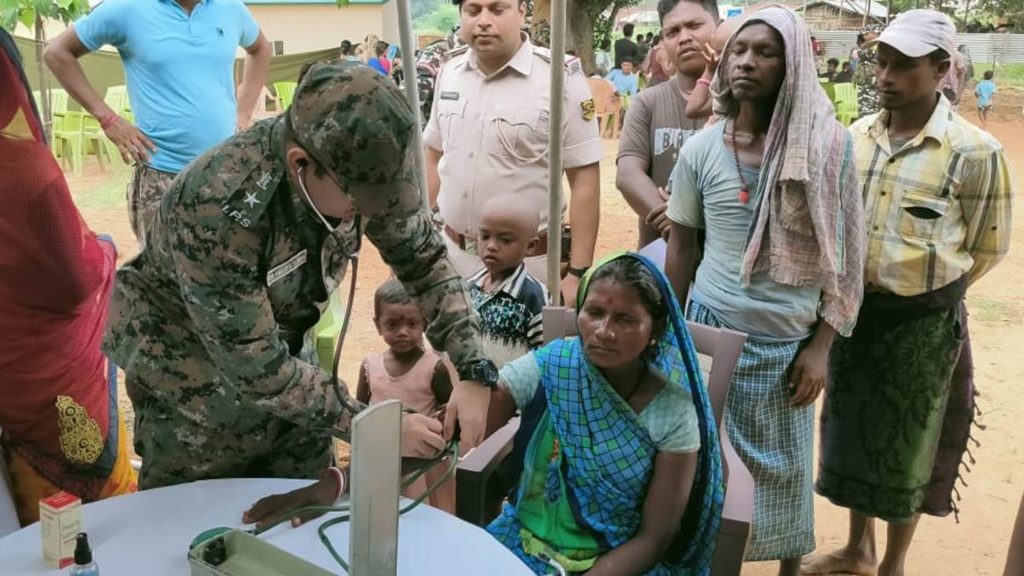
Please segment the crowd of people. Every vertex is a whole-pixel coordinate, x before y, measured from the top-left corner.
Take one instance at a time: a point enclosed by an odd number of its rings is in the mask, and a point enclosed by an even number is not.
[[[725,406],[725,431],[757,486],[747,561],[777,561],[779,574],[902,574],[918,518],[957,512],[952,494],[976,409],[964,296],[1009,250],[1012,180],[1003,146],[957,114],[942,85],[957,63],[956,27],[939,11],[912,9],[863,39],[848,70],[870,70],[872,92],[853,127],[842,126],[821,84],[814,43],[802,18],[787,7],[763,6],[722,23],[714,0],[659,0],[660,35],[634,43],[628,25],[611,58],[606,43],[595,58],[623,93],[635,88],[638,61],[650,80],[625,113],[615,184],[637,216],[638,247],[666,243],[664,264],[628,251],[598,258],[601,144],[583,63],[573,56],[560,63],[525,34],[526,0],[460,0],[460,47],[427,55],[436,72],[424,135],[426,183],[412,160],[417,117],[390,76],[397,54],[372,36],[358,49],[345,40],[337,60],[304,69],[292,105],[279,116],[250,125],[251,110],[266,75],[268,43],[242,2],[161,2],[152,12],[133,0],[105,0],[50,44],[45,62],[135,167],[128,209],[142,252],[115,271],[113,244],[89,231],[47,146],[17,51],[1,31],[0,80],[16,88],[0,94],[0,157],[8,206],[0,217],[0,308],[1,358],[11,401],[0,404],[4,454],[22,522],[32,522],[39,497],[66,489],[88,500],[215,477],[318,478],[310,487],[261,500],[242,516],[257,524],[304,504],[328,504],[347,491],[347,470],[336,469],[331,437],[347,434],[352,418],[367,405],[390,399],[403,401],[402,457],[431,458],[457,433],[466,451],[517,413],[522,419],[510,460],[511,493],[488,530],[537,574],[707,574],[722,512],[724,483],[718,432],[686,322],[733,329],[748,335]],[[384,345],[361,363],[355,397],[317,362],[310,332],[354,263],[365,235],[394,275],[376,290],[372,318]],[[570,201],[562,207],[569,239],[559,293],[548,293],[548,179],[551,66],[566,69],[562,150]],[[136,124],[116,116],[91,87],[76,59],[106,43],[122,52]],[[814,491],[850,512],[849,542],[839,550],[815,556]],[[541,310],[559,302],[575,308],[580,336],[542,344]],[[135,412],[133,446],[143,462],[138,476],[128,463],[125,426],[116,401],[118,366]],[[217,50],[179,57],[198,19],[217,32]],[[816,402],[824,390],[817,482],[812,457]],[[433,506],[454,511],[454,486],[450,480],[430,496]],[[240,45],[247,55],[237,100],[231,79],[233,54]],[[874,519],[888,522],[888,547],[877,557]],[[440,465],[406,493],[415,496],[444,474]],[[142,23],[164,26],[169,42],[155,43]],[[989,103],[995,87],[981,84],[977,90]],[[423,208],[421,183],[437,213]]]

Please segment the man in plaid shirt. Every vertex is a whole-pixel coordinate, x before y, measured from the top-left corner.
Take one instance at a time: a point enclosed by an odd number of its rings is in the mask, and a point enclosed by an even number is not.
[[[960,460],[965,452],[974,410],[971,359],[964,303],[965,291],[1003,258],[1009,248],[1012,176],[1001,144],[956,114],[939,90],[956,52],[956,29],[947,16],[933,10],[912,10],[900,15],[877,40],[876,82],[882,111],[861,119],[851,127],[860,178],[863,183],[868,240],[865,274],[865,297],[853,336],[837,339],[832,349],[831,375],[822,416],[821,456],[817,492],[851,511],[850,538],[845,548],[804,564],[804,574],[844,572],[875,573],[874,517],[888,521],[888,547],[878,567],[878,575],[904,574],[904,560],[921,512],[941,517],[957,511],[951,497]]]

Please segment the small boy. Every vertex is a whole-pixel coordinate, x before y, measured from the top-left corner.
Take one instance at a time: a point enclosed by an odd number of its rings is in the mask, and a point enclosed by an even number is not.
[[[436,352],[425,348],[423,335],[426,322],[416,302],[397,279],[392,278],[378,288],[374,296],[374,321],[378,331],[387,346],[387,350],[369,354],[364,360],[360,369],[356,396],[358,401],[372,405],[386,400],[397,399],[407,408],[427,416],[440,418],[452,392],[454,368]],[[444,476],[448,463],[440,462],[402,493],[409,498],[417,498]],[[440,486],[429,498],[430,505],[455,514],[455,486],[453,478]]]
[[[500,367],[509,361],[519,358],[543,343],[542,312],[549,299],[547,289],[527,271],[523,259],[537,250],[540,241],[538,235],[540,216],[514,195],[507,194],[494,197],[484,205],[478,227],[477,250],[485,266],[468,280],[472,304],[481,320],[485,356]]]
[[[994,72],[989,70],[984,72],[982,81],[978,83],[975,89],[975,94],[977,98],[978,113],[982,128],[987,127],[987,119],[988,113],[991,108],[994,95],[996,91],[996,86],[993,81]]]

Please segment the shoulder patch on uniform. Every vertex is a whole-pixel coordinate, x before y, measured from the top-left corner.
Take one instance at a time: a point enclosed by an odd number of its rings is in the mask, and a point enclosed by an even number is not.
[[[579,58],[572,56],[567,55],[565,63],[566,70],[571,73],[575,74],[582,73],[582,64]]]
[[[595,106],[594,100],[590,97],[589,99],[583,100],[580,104],[582,111],[582,116],[585,121],[591,121],[595,116],[596,111]]]
[[[274,194],[283,177],[283,173],[262,162],[244,179],[237,183],[234,191],[224,202],[221,206],[221,212],[226,216],[245,228],[249,228],[262,215]]]

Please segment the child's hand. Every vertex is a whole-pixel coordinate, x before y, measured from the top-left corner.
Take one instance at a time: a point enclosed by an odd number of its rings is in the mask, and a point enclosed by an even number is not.
[[[348,487],[339,486],[338,474],[325,469],[318,481],[308,486],[283,494],[272,495],[261,499],[243,513],[242,519],[245,524],[254,523],[257,530],[261,530],[265,527],[285,517],[296,510],[309,506],[330,506],[334,503],[341,490]],[[321,513],[303,513],[292,517],[290,521],[292,527],[297,527],[305,522],[321,515]]]
[[[667,241],[671,228],[672,223],[667,216],[667,204],[669,196],[663,187],[659,187],[658,191],[662,204],[652,210],[646,217],[646,224],[656,229],[665,241]]]
[[[720,59],[720,55],[710,43],[705,43],[701,50],[701,54],[706,62],[704,77],[710,80],[714,75],[717,69]]]

